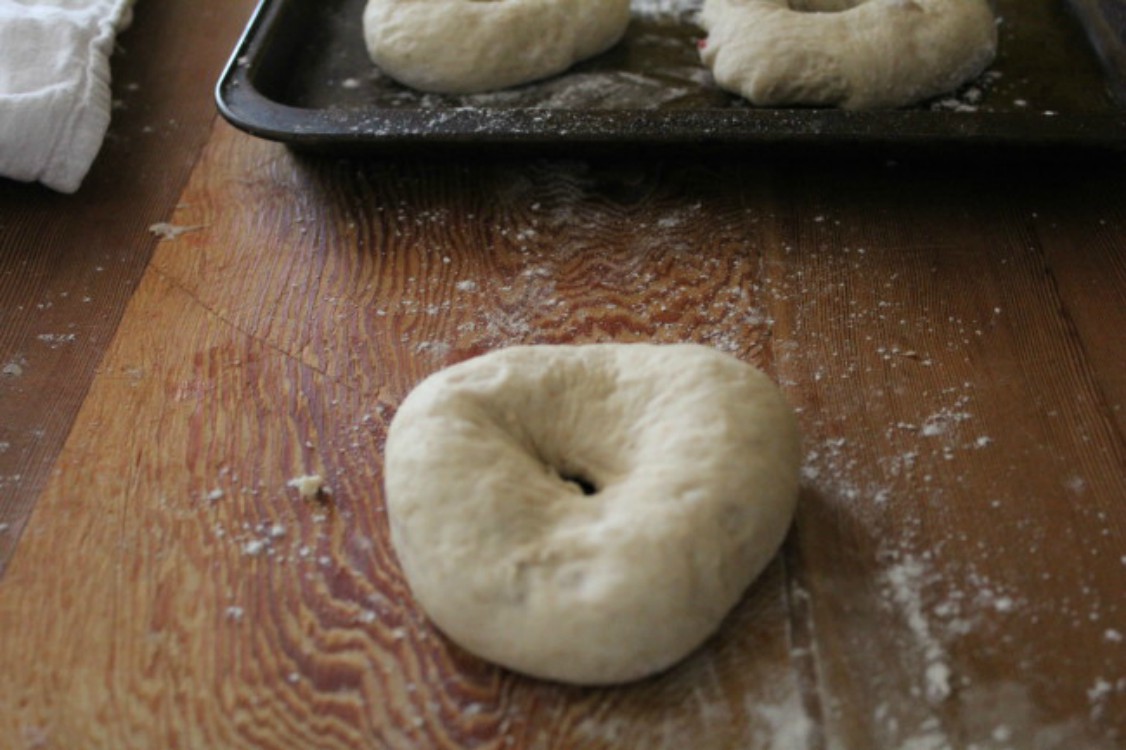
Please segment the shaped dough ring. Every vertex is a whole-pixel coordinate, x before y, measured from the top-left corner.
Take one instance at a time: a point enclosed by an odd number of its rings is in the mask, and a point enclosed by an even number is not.
[[[630,19],[630,0],[368,0],[363,17],[364,35],[368,51],[375,64],[393,79],[419,90],[442,93],[470,93],[505,88],[560,73],[575,63],[608,49],[622,37]]]
[[[793,515],[798,489],[799,443],[795,418],[774,384],[757,369],[702,345],[516,346],[464,362],[426,378],[404,401],[391,425],[386,445],[385,483],[392,542],[415,598],[437,626],[468,651],[515,670],[546,679],[583,684],[619,683],[654,674],[681,659],[711,635],[781,544]]]
[[[990,64],[996,52],[997,34],[994,18],[985,0],[707,0],[700,21],[709,34],[700,54],[721,87],[743,96],[756,105],[817,104],[855,109],[900,107],[944,93],[979,75]]]

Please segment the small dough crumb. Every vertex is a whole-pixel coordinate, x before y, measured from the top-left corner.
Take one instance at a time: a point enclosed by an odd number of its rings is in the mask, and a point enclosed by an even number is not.
[[[324,483],[324,479],[318,474],[298,476],[287,482],[287,487],[297,489],[300,496],[305,500],[318,498],[331,493],[331,489]]]
[[[165,222],[161,222],[150,225],[148,229],[149,232],[165,240],[171,241],[177,239],[180,235],[191,232],[198,231],[204,228],[203,225],[180,226]]]

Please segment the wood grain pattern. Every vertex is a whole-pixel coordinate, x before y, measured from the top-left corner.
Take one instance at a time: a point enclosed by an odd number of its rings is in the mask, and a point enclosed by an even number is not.
[[[160,244],[128,308],[0,589],[0,733],[27,747],[200,748],[755,748],[778,750],[980,748],[1114,748],[1126,737],[1126,619],[1121,598],[1126,549],[1120,363],[1126,192],[1116,163],[1038,178],[1039,166],[786,160],[358,161],[301,157],[217,125],[172,221],[201,228]],[[418,380],[439,367],[509,343],[698,340],[758,364],[777,378],[800,411],[806,441],[799,517],[786,547],[712,641],[680,666],[652,680],[614,689],[575,689],[534,681],[489,666],[446,642],[415,607],[390,551],[380,485],[383,438],[396,406]],[[333,489],[328,503],[302,502],[284,484],[305,472],[321,472]]]
[[[6,565],[103,354],[157,241],[147,228],[169,217],[216,115],[210,89],[253,5],[252,0],[139,4],[132,26],[119,36],[112,64],[114,105],[112,123],[103,148],[81,190],[75,195],[57,195],[41,187],[0,180],[0,526],[0,575]]]
[[[33,669],[24,659],[69,642],[93,678],[111,663],[120,682],[91,702],[91,684],[80,679],[33,681],[4,688],[37,711],[20,717],[63,748],[85,736],[91,724],[117,732],[104,738],[110,746],[437,747],[681,747],[692,738],[734,748],[753,736],[772,742],[780,717],[801,716],[801,695],[790,669],[783,569],[774,565],[708,649],[667,675],[622,692],[581,690],[541,684],[501,672],[461,653],[434,632],[412,604],[389,551],[380,496],[380,457],[387,420],[416,379],[443,364],[509,342],[697,337],[759,359],[764,331],[746,287],[755,259],[738,239],[745,209],[699,169],[685,175],[702,199],[688,208],[646,170],[593,172],[581,164],[485,169],[302,163],[275,147],[251,143],[221,127],[186,193],[175,223],[205,228],[161,244],[108,354],[37,517],[62,519],[76,485],[95,507],[81,526],[35,525],[4,582],[15,598],[46,585],[70,598],[50,608],[87,611],[91,621],[81,634],[29,634],[1,658],[18,672]],[[329,507],[295,501],[284,489],[288,477],[322,471],[333,488]],[[50,566],[59,547],[100,556],[106,571]],[[664,221],[670,241],[637,243],[637,226]],[[707,226],[713,248],[699,255],[689,237]],[[11,618],[32,604],[8,598],[2,611]],[[782,730],[809,734],[807,721]],[[250,200],[264,207],[253,215],[243,210]]]
[[[1126,664],[1118,638],[1123,623],[1121,498],[1126,496],[1123,444],[1104,385],[1120,382],[1121,339],[1089,360],[1069,312],[1121,314],[1122,288],[1099,276],[1121,265],[1122,209],[1099,202],[1059,201],[1057,217],[1072,224],[1068,237],[1081,238],[1091,224],[1115,225],[1105,243],[1084,248],[1086,267],[1058,255],[1055,259],[1086,292],[1065,297],[1044,248],[1054,240],[1033,224],[1028,234],[1001,230],[1023,221],[998,222],[998,206],[948,205],[961,175],[938,173],[911,182],[911,191],[836,200],[835,207],[781,232],[776,243],[794,248],[779,264],[774,284],[802,290],[804,303],[779,312],[776,338],[795,343],[777,368],[808,416],[807,487],[797,526],[803,559],[814,576],[809,584],[825,689],[826,732],[858,747],[975,746],[1114,747],[1122,735],[1122,690],[1109,689]],[[864,203],[882,206],[887,216],[905,217],[901,238],[888,238],[886,219],[873,231],[862,218]],[[1024,170],[1016,167],[984,188],[1005,195]],[[1000,212],[1019,214],[1030,191],[1022,190]],[[824,195],[843,195],[845,184],[819,186]],[[1107,327],[1087,322],[1108,345]]]

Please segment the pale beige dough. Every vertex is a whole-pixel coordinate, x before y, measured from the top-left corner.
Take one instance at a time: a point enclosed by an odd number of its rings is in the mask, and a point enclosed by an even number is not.
[[[682,659],[710,635],[778,549],[789,526],[796,502],[800,451],[795,416],[766,375],[736,359],[700,345],[517,346],[470,360],[427,377],[404,401],[393,420],[386,445],[385,484],[393,545],[415,598],[437,626],[467,650],[512,669],[546,679],[585,684],[617,683],[645,677]]]
[[[915,103],[950,91],[980,74],[994,58],[997,40],[995,20],[986,0],[706,0],[700,21],[709,34],[700,54],[712,71],[718,85],[762,106],[803,104],[839,106],[850,109],[891,108]]]
[[[369,55],[384,73],[404,84],[423,91],[446,93],[473,93],[510,87],[560,73],[579,61],[595,55],[614,45],[623,36],[630,19],[630,0],[368,0],[363,17],[364,35]]]

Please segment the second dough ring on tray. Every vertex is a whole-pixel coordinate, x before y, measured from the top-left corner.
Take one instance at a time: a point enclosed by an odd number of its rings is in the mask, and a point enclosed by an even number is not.
[[[799,442],[794,414],[768,376],[729,355],[697,345],[606,344],[602,345],[512,347],[460,363],[427,378],[404,400],[390,427],[385,454],[385,485],[393,545],[415,597],[438,627],[468,651],[521,672],[573,684],[607,684],[637,679],[666,668],[699,646],[715,629],[778,549],[791,521],[798,492]]]
[[[417,90],[453,94],[469,94],[511,87],[560,73],[575,63],[607,50],[623,36],[630,19],[630,0],[368,0],[363,17],[364,37],[370,57],[385,74]]]
[[[997,41],[996,22],[986,0],[706,0],[700,21],[709,34],[701,49],[702,60],[711,68],[718,85],[761,106],[803,104],[840,106],[849,109],[894,108],[914,103],[951,91],[979,74],[993,61]]]

